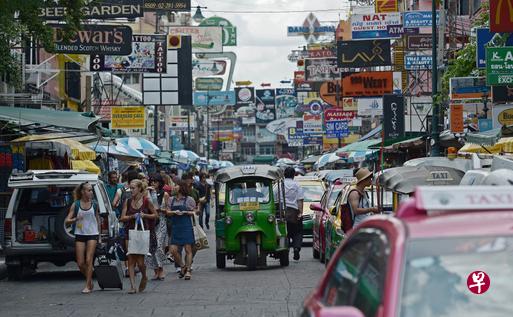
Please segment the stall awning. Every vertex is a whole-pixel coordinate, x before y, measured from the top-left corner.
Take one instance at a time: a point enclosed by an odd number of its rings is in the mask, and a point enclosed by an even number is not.
[[[497,128],[499,129],[495,129],[484,132],[475,133],[471,133],[467,134],[466,139],[467,143],[486,146],[492,146],[496,144],[500,138],[501,134],[501,128]]]
[[[377,135],[381,133],[382,131],[382,125],[379,125],[379,126],[372,130],[361,138],[360,137],[360,141],[365,141],[372,138]]]
[[[337,153],[352,152],[364,152],[368,151],[370,147],[377,144],[381,144],[381,140],[373,139],[371,140],[366,140],[353,143],[345,146],[336,151]]]
[[[71,152],[72,158],[80,160],[96,160],[96,152],[79,142],[71,138],[62,137],[62,134],[45,134],[43,135],[37,135],[25,136],[11,141],[11,143],[15,145],[17,144],[29,142],[53,142],[61,144],[68,146]]]
[[[91,161],[89,160],[71,160],[71,165],[72,169],[77,170],[81,170],[86,171],[91,173],[100,174],[101,172],[100,168]]]
[[[37,109],[21,108],[0,106],[0,120],[5,120],[10,122],[21,123],[22,125],[31,124],[38,124],[42,126],[50,126],[81,130],[89,130],[93,124],[94,124],[101,118],[89,113],[83,113],[68,111],[61,111],[41,109]]]
[[[258,164],[271,164],[274,162],[275,158],[274,156],[270,155],[264,155],[260,156],[257,156],[253,159],[253,163]]]

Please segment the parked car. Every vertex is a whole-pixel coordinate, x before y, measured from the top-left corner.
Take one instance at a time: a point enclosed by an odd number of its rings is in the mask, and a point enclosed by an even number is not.
[[[371,217],[352,230],[334,255],[318,286],[305,300],[301,316],[343,316],[350,317],[373,316],[387,317],[467,316],[508,316],[512,313],[508,295],[513,293],[513,286],[508,281],[513,271],[511,256],[513,249],[513,206],[511,202],[511,186],[447,186],[443,187],[419,187],[414,196],[402,204],[395,217],[384,215]],[[475,295],[484,293],[491,283],[491,289],[483,296]]]
[[[36,269],[39,262],[50,262],[58,266],[63,266],[67,263],[75,260],[74,239],[72,227],[65,225],[65,219],[73,202],[73,189],[82,183],[87,182],[93,186],[94,198],[98,205],[101,218],[102,238],[116,236],[119,231],[117,218],[111,207],[103,182],[99,180],[98,175],[68,170],[41,170],[14,174],[10,176],[8,184],[13,191],[8,207],[4,224],[5,237],[3,244],[8,277],[14,280],[22,278]]]
[[[313,228],[313,246],[312,244],[313,256],[316,259],[320,259],[321,263],[325,263],[326,247],[325,233],[326,223],[331,210],[335,208],[335,202],[339,194],[346,185],[341,183],[337,183],[329,187],[329,188],[323,195],[320,203],[312,203],[309,208],[314,211]]]
[[[309,207],[313,203],[320,203],[323,193],[324,195],[325,188],[324,184],[318,177],[314,176],[299,176],[294,178],[300,185],[304,192],[303,215],[303,238],[312,238],[313,236],[312,230],[313,226],[314,211]]]

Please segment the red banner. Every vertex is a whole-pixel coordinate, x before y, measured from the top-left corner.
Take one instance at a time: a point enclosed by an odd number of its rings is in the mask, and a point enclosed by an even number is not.
[[[324,111],[324,121],[327,122],[337,121],[350,120],[354,119],[356,117],[357,113],[353,111],[345,111],[338,109],[329,109]]]
[[[490,6],[490,32],[506,32],[510,33],[513,32],[513,0],[489,0]]]

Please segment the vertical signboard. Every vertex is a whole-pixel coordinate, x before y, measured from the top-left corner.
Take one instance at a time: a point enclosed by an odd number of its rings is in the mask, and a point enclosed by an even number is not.
[[[487,73],[486,81],[488,85],[504,85],[513,84],[513,47],[502,47],[498,48],[494,47],[490,47],[486,49],[486,67]]]
[[[292,88],[281,88],[276,90],[276,96],[275,100],[276,108],[276,113],[277,119],[287,118],[290,117],[294,117],[295,111],[297,104],[297,99],[295,90]]]
[[[375,0],[375,12],[377,13],[396,12],[398,11],[398,0]]]
[[[513,23],[512,19],[513,15],[513,0],[489,0],[490,10],[490,31],[495,32],[502,32],[513,33]]]
[[[387,95],[389,94],[383,96],[383,109],[384,117],[383,121],[384,129],[384,137],[385,141],[390,140],[397,139],[404,136],[405,133],[404,98],[403,96],[395,95]]]
[[[262,90],[256,90],[256,123],[266,124],[271,122],[276,119],[275,103],[275,93],[274,89],[266,89]]]
[[[463,133],[464,131],[463,109],[463,105],[461,104],[451,104],[450,107],[450,128],[451,132],[456,133]]]

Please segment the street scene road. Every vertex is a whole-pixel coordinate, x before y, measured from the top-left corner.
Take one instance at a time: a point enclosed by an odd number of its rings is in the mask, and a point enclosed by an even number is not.
[[[215,265],[215,250],[211,248],[198,252],[194,260],[193,268],[194,276],[189,282],[178,278],[173,265],[165,265],[167,275],[165,281],[150,281],[144,293],[128,295],[129,279],[124,279],[124,290],[110,290],[100,291],[95,280],[95,291],[87,296],[82,295],[83,277],[77,269],[75,263],[70,263],[63,268],[46,263],[40,264],[39,272],[23,281],[0,281],[0,312],[7,313],[11,316],[149,316],[176,316],[193,317],[210,316],[214,317],[235,316],[296,316],[300,310],[304,298],[316,285],[326,268],[312,257],[311,247],[306,247],[302,250],[301,259],[298,263],[291,260],[290,266],[285,268],[279,267],[279,262],[268,259],[268,267],[250,272],[243,266],[237,266],[228,261],[226,270],[217,269]],[[210,245],[215,245],[214,231],[208,231]]]

